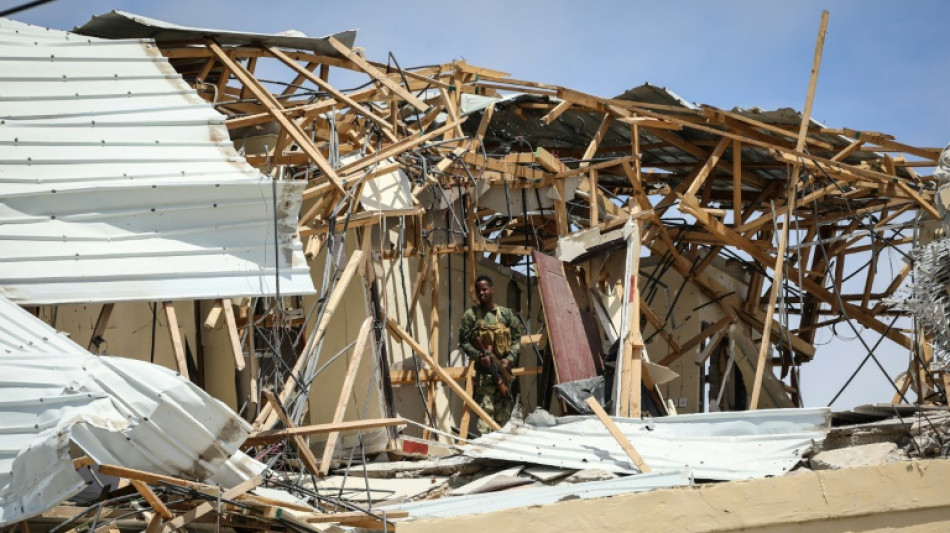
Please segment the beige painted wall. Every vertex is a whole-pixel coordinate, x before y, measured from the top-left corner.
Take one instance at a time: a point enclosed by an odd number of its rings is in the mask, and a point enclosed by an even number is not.
[[[946,481],[950,476],[950,460],[932,460],[895,463],[879,467],[862,467],[833,471],[803,472],[774,478],[670,489],[591,500],[572,500],[551,505],[514,509],[501,512],[401,523],[398,529],[404,533],[422,533],[452,531],[491,531],[495,533],[534,531],[576,533],[615,531],[648,531],[652,533],[722,533],[731,532],[764,533],[877,533],[892,532],[915,533],[950,531],[950,493],[946,489]]]

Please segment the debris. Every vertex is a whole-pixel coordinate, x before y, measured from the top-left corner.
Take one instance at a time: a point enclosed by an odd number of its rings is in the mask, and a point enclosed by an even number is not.
[[[905,144],[884,133],[827,127],[810,119],[827,14],[823,18],[805,111],[724,109],[690,104],[671,91],[646,84],[609,99],[457,61],[414,68],[371,60],[349,31],[315,39],[294,31],[273,35],[187,27],[119,11],[95,18],[71,34],[0,19],[0,175],[0,241],[5,252],[0,273],[0,367],[7,371],[0,421],[8,440],[0,462],[0,527],[30,518],[60,530],[93,533],[123,529],[167,533],[183,528],[313,532],[335,527],[391,530],[395,520],[507,509],[716,481],[782,476],[805,462],[827,469],[950,454],[944,270],[947,152]],[[800,367],[816,357],[819,331],[839,334],[846,327],[862,341],[871,331],[909,353],[908,371],[895,381],[894,405],[915,396],[918,405],[867,406],[832,417],[829,409],[803,409]],[[478,401],[476,368],[458,350],[457,325],[479,276],[486,274],[526,329],[511,385],[520,415],[500,429]],[[369,84],[347,91],[330,84],[341,69],[368,78]],[[495,431],[470,439],[473,416]],[[914,313],[923,327],[907,329],[896,321]],[[911,260],[902,268],[884,268],[891,257]],[[259,61],[270,62],[266,81],[256,72]]]
[[[814,470],[832,470],[860,466],[877,466],[907,460],[907,456],[900,451],[895,443],[876,443],[823,451],[811,458],[810,467]]]

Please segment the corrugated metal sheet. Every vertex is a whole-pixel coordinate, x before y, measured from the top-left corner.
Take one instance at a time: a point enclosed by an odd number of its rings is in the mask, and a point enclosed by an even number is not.
[[[264,466],[238,451],[251,427],[223,404],[172,371],[141,361],[92,355],[10,301],[0,297],[0,447],[0,526],[38,514],[80,491],[85,484],[72,465],[68,445],[73,442],[98,463],[122,465],[168,475],[217,481],[228,487],[262,470]]]
[[[785,409],[694,414],[650,419],[613,418],[618,426],[653,470],[662,471],[689,469],[697,479],[720,480],[739,480],[781,475],[793,468],[814,442],[822,440],[830,429],[830,410],[826,408],[809,409]],[[634,473],[638,471],[600,421],[593,417],[567,417],[556,419],[533,414],[524,425],[511,423],[501,430],[481,437],[465,447],[465,455],[578,469],[596,468],[619,473]]]
[[[149,41],[107,41],[0,19],[0,248],[0,294],[22,304],[211,298],[276,293],[307,293],[314,292],[296,230],[302,183],[273,182],[251,167],[235,152],[221,116],[188,87]]]
[[[404,510],[409,511],[412,519],[433,518],[492,512],[521,507],[553,504],[566,498],[575,499],[588,499],[606,497],[620,494],[691,485],[692,481],[687,471],[675,471],[673,472],[659,472],[600,481],[540,487],[534,487],[457,497],[449,497],[396,505],[379,507],[378,511]]]
[[[299,31],[291,30],[278,34],[263,34],[183,26],[160,20],[116,10],[106,14],[95,16],[83,26],[75,28],[75,32],[93,36],[114,39],[137,38],[148,38],[159,42],[170,41],[202,40],[211,37],[221,44],[230,45],[261,45],[308,50],[327,55],[339,56],[338,52],[328,44],[328,37],[308,37]],[[333,37],[348,47],[352,47],[355,40],[356,31],[352,30],[334,34]]]

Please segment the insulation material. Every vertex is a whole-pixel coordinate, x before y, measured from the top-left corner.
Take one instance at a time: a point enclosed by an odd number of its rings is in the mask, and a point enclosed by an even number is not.
[[[930,366],[931,371],[946,371],[950,365],[950,304],[950,238],[946,238],[950,231],[950,145],[940,155],[939,166],[933,174],[939,185],[935,199],[935,205],[942,218],[940,222],[944,236],[911,251],[913,259],[913,281],[906,294],[901,297],[890,299],[890,303],[913,313],[920,321],[922,326],[932,337],[934,356]]]
[[[106,41],[0,19],[0,200],[0,245],[5,251],[0,274],[0,294],[20,304],[72,303],[186,299],[314,292],[296,229],[303,182],[273,181],[248,165],[234,150],[221,116],[179,77],[152,43],[145,41]]]
[[[204,480],[231,486],[261,472],[264,466],[237,450],[252,428],[227,407],[175,373],[148,363],[122,358],[94,356],[8,300],[0,298],[0,372],[4,394],[0,406],[0,526],[39,514],[82,490],[85,483],[74,468],[69,451],[71,441],[98,464],[113,464],[173,476]]]

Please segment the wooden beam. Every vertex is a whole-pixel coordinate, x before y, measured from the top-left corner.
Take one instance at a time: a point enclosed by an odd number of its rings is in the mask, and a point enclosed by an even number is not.
[[[469,408],[473,410],[488,426],[497,431],[501,428],[493,418],[489,415],[462,389],[423,348],[404,330],[391,318],[387,317],[386,320],[387,328],[391,334],[406,344],[422,358],[429,366],[433,370],[439,375],[440,379],[450,387]]]
[[[718,163],[725,150],[730,144],[729,138],[722,137],[703,164],[695,170],[689,186],[686,190],[685,194],[690,195],[694,195],[704,183]]]
[[[326,474],[318,466],[317,461],[308,444],[301,435],[295,434],[290,436],[292,442],[297,450],[299,458],[308,471],[312,474],[321,476]],[[286,428],[291,430],[296,427],[274,394],[269,388],[262,391],[266,400],[270,405]]]
[[[797,186],[799,179],[799,167],[796,163],[792,170],[792,180],[788,188],[788,198],[786,203],[788,211],[785,217],[785,224],[780,236],[774,269],[773,278],[762,336],[749,408],[753,411],[757,408],[761,392],[763,374],[765,370],[767,356],[771,349],[770,343],[771,325],[778,293],[781,289],[785,258],[790,229],[790,222],[794,214]],[[828,11],[823,11],[820,24],[811,73],[805,108],[802,117],[796,148],[796,152],[801,152],[805,144],[820,65],[828,19]]]
[[[424,368],[420,368],[418,372],[414,370],[391,370],[389,374],[392,385],[405,385],[414,384],[418,381],[423,382],[437,381],[441,379],[438,374],[433,371]],[[443,371],[456,381],[465,381],[469,375],[467,366],[459,366],[455,367],[443,367]],[[534,375],[539,375],[542,371],[542,367],[538,366],[520,367],[510,369],[511,374],[516,377]]]
[[[344,45],[332,36],[330,36],[327,41],[335,50],[355,64],[364,72],[398,96],[420,111],[426,112],[430,106],[415,96],[403,87],[395,82],[352,50]]]
[[[172,302],[166,301],[161,304],[166,318],[168,331],[178,371],[185,379],[189,379],[188,367],[185,353],[182,342],[176,313]]]
[[[221,299],[221,304],[224,314],[226,326],[228,333],[232,355],[234,359],[236,371],[242,371],[245,366],[245,359],[240,339],[240,335],[237,329],[232,303],[230,298]]]
[[[284,114],[284,107],[259,81],[239,64],[230,58],[218,44],[209,40],[207,44],[208,49],[224,64],[233,71],[235,75],[261,102],[273,117],[295,141],[300,148],[341,192],[346,193],[346,189],[343,183],[328,161],[313,144],[308,136],[299,125]]]
[[[636,467],[643,473],[651,472],[652,470],[643,459],[634,447],[600,405],[594,397],[589,397],[586,401],[587,404],[605,427],[618,443]]]
[[[114,303],[106,303],[101,306],[100,312],[88,344],[87,350],[93,353],[98,353],[98,345],[104,334],[115,305]]]
[[[627,236],[625,273],[628,277],[625,281],[623,300],[626,323],[623,328],[625,336],[622,342],[620,377],[621,388],[617,396],[619,405],[617,411],[620,416],[639,417],[641,412],[641,384],[643,375],[642,358],[643,341],[640,330],[639,260],[641,249],[641,235],[639,221],[633,220],[631,234]],[[633,207],[634,212],[640,209],[637,205]]]
[[[554,107],[554,108],[541,118],[541,122],[545,125],[549,125],[572,106],[572,102],[568,100],[563,100]]]
[[[354,250],[328,299],[319,323],[309,338],[293,368],[285,381],[284,386],[279,395],[281,403],[286,403],[296,387],[298,377],[304,366],[322,337],[345,291],[355,274],[362,264],[366,255],[363,250]],[[268,404],[260,413],[255,424],[256,428],[271,428],[276,421],[276,415]]]
[[[330,423],[295,427],[276,430],[269,430],[252,433],[242,445],[244,447],[255,446],[275,442],[285,438],[297,435],[327,434],[333,432],[344,432],[403,425],[408,422],[403,418],[383,418],[381,419],[365,419],[341,422],[334,424]]]
[[[659,365],[668,366],[681,357],[686,352],[699,345],[704,340],[726,328],[734,322],[731,316],[725,316],[685,342],[678,351],[670,354],[658,362]]]
[[[265,47],[269,53],[306,79],[313,83],[340,103],[348,106],[358,113],[379,126],[381,130],[393,143],[398,140],[393,133],[391,125],[384,119],[378,116],[358,102],[338,90],[315,74],[310,70],[306,69],[285,53],[274,47]]]
[[[180,515],[173,519],[168,521],[162,526],[161,533],[171,533],[212,511],[216,508],[216,502],[210,502],[206,501],[189,511]],[[259,475],[245,481],[234,487],[221,493],[220,498],[223,500],[233,500],[260,485],[263,481],[262,477]]]
[[[204,323],[204,327],[208,329],[214,329],[217,325],[223,312],[222,300],[217,298],[213,303],[211,308]]]
[[[130,481],[133,486],[163,520],[171,520],[174,516],[162,501],[151,489],[145,482],[135,479],[131,479]]]
[[[367,318],[363,323],[359,332],[354,350],[346,371],[337,405],[331,423],[337,424],[343,421],[355,381],[356,376],[363,354],[369,344],[373,323],[372,318]],[[319,469],[320,474],[325,476],[329,471],[335,449],[340,432],[329,432]]]

